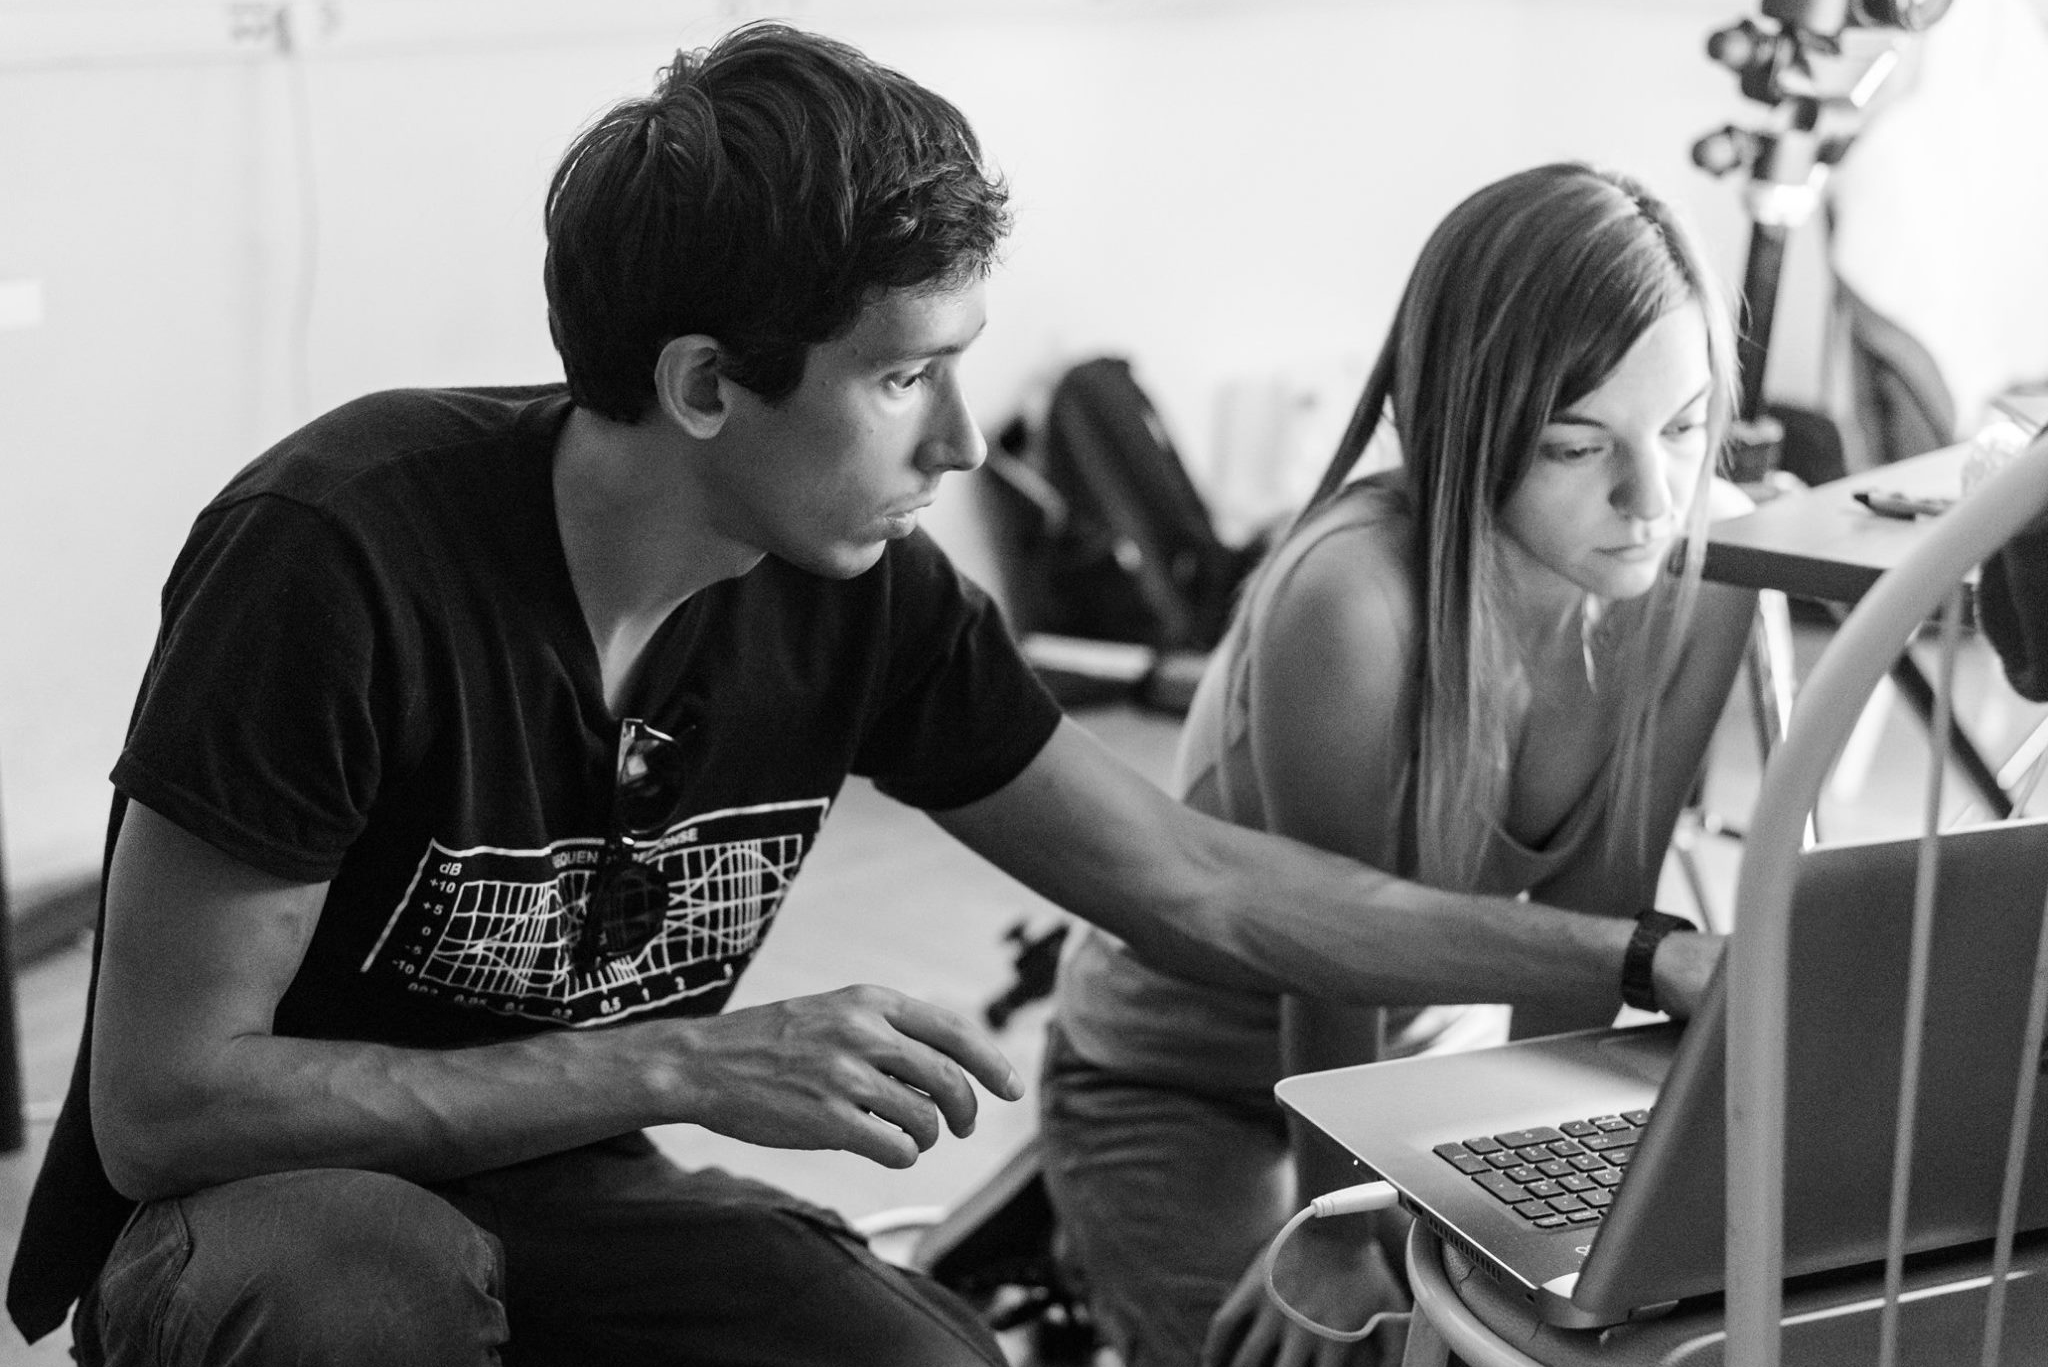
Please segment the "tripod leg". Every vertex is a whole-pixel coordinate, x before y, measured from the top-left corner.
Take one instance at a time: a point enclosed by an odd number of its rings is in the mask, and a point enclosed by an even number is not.
[[[2013,805],[2010,797],[1999,783],[1996,775],[1959,724],[1950,718],[1950,757],[1968,780],[1995,820],[2004,820],[2012,815]],[[1935,702],[1934,687],[1916,661],[1909,656],[1902,656],[1892,669],[1892,678],[1924,723],[1932,726]]]

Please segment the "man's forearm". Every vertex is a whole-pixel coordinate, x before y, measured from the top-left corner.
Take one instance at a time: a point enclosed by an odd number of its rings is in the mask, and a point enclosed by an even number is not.
[[[1357,1004],[1619,1000],[1620,967],[1633,927],[1627,920],[1580,914],[1507,898],[1452,893],[1404,880],[1305,844],[1232,825],[1186,808],[1107,755],[1070,722],[1026,771],[990,798],[936,816],[948,830],[1042,895],[1123,938],[1148,962],[1198,980],[1268,991],[1294,991]],[[1657,954],[1682,1011],[1704,985],[1714,944],[1671,950],[1669,939]]]
[[[232,1041],[203,1069],[141,1087],[123,1084],[111,1069],[95,1073],[95,1126],[111,1180],[131,1198],[154,1199],[265,1172],[318,1167],[364,1168],[422,1180],[444,1179],[557,1151],[667,1119],[679,1119],[688,1108],[677,1072],[654,1045],[653,1026],[632,1026],[598,1035],[559,1032],[469,1049],[425,1050],[366,1043],[247,1035]]]
[[[1005,1100],[1021,1096],[1021,1080],[987,1033],[965,1017],[879,986],[851,986],[713,1016],[643,1022],[587,1032],[560,1031],[465,1050],[433,1051],[244,1034],[219,1046],[147,1061],[144,1073],[115,1067],[94,1073],[95,1126],[110,1176],[131,1197],[159,1197],[269,1171],[334,1166],[365,1168],[428,1181],[500,1166],[654,1124],[691,1122],[744,1142],[774,1147],[846,1150],[890,1167],[908,1167],[948,1129],[959,1136],[972,1132],[978,1105],[974,1084]]]
[[[1500,897],[1447,892],[1398,878],[1311,848],[1292,844],[1285,852],[1245,851],[1172,921],[1169,928],[1139,927],[1134,947],[1175,971],[1214,978],[1218,968],[1190,940],[1224,951],[1231,963],[1258,974],[1265,986],[1364,1004],[1579,1001],[1618,996],[1620,966],[1632,926],[1626,922]]]
[[[1391,1005],[1475,1002],[1558,1003],[1619,1002],[1622,963],[1634,926],[1633,919],[1575,912],[1509,898],[1452,893],[1404,880],[1309,847],[1292,844],[1267,873],[1255,872],[1268,858],[1262,846],[1223,861],[1216,875],[1170,924],[1134,926],[1136,952],[1173,971],[1228,984],[1246,969],[1263,979],[1262,985],[1346,1002]],[[1669,937],[1658,946],[1652,968],[1661,1006],[1688,1015],[1704,991],[1720,948],[1718,936]],[[1261,843],[1271,838],[1225,826],[1227,844],[1241,834]],[[1224,951],[1228,962],[1216,963],[1215,948]]]

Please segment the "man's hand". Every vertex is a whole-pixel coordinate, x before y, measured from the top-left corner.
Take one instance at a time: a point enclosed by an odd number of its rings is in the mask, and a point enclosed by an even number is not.
[[[1275,1279],[1292,1305],[1310,1318],[1335,1329],[1354,1330],[1382,1311],[1403,1311],[1409,1305],[1365,1216],[1343,1216],[1314,1220],[1298,1229],[1282,1252]],[[1203,1351],[1203,1367],[1389,1367],[1400,1360],[1404,1341],[1400,1329],[1386,1324],[1362,1341],[1347,1344],[1320,1337],[1286,1319],[1266,1294],[1263,1251],[1252,1263],[1211,1323]]]
[[[1688,1018],[1697,1010],[1725,947],[1726,936],[1700,932],[1666,935],[1658,944],[1651,964],[1653,986],[1657,1003],[1674,1019]]]
[[[972,1133],[978,1104],[969,1077],[1006,1101],[1022,1095],[1021,1080],[984,1030],[957,1014],[876,986],[856,986],[715,1016],[667,1023],[686,1033],[686,1044],[653,1067],[671,1071],[662,1079],[692,1096],[689,1119],[744,1142],[791,1149],[845,1149],[892,1168],[907,1168],[939,1138],[941,1118],[957,1137]]]

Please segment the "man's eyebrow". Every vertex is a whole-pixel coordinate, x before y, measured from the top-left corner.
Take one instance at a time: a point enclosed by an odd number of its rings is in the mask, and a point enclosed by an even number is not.
[[[888,365],[962,354],[986,330],[987,322],[985,317],[973,334],[963,340],[933,347],[897,351],[886,354],[881,360]]]
[[[1579,413],[1575,410],[1568,409],[1554,414],[1549,419],[1550,423],[1578,425],[1605,428],[1605,425],[1596,419]],[[1706,398],[1711,388],[1710,380],[1678,407],[1677,411],[1683,411]]]

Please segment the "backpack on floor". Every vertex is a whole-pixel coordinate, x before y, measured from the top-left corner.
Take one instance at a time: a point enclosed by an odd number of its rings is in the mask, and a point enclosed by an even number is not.
[[[1215,645],[1228,619],[1236,589],[1263,549],[1229,547],[1218,538],[1208,511],[1151,402],[1136,382],[1127,361],[1106,356],[1076,365],[1057,381],[1040,431],[1009,429],[990,458],[994,473],[1014,488],[1025,485],[1038,509],[1042,536],[1023,544],[1021,577],[1030,587],[1027,628],[1063,635],[1140,644],[1159,651],[1205,651]]]

